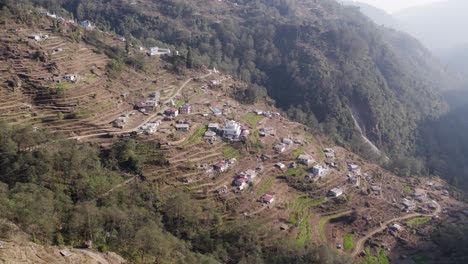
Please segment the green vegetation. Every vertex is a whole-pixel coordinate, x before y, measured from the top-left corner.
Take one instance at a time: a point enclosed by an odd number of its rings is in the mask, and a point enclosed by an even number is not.
[[[325,158],[325,155],[321,147],[318,147],[317,150],[318,153],[320,158],[323,159]]]
[[[379,249],[378,256],[378,264],[389,264],[390,262],[387,256],[386,257],[386,253],[385,250],[381,249]]]
[[[273,183],[276,177],[270,176],[263,181],[262,185],[258,188],[257,193],[257,194],[262,195],[268,190]]]
[[[291,155],[291,159],[297,159],[299,156],[300,155],[304,152],[304,149],[305,147],[301,145],[301,146],[298,147]]]
[[[299,177],[303,177],[307,175],[307,172],[301,167],[295,167],[297,168],[293,168],[289,169],[286,173],[286,176],[290,176],[295,175]]]
[[[301,221],[298,226],[298,231],[296,239],[299,246],[304,246],[304,245],[306,241],[311,239],[312,236],[311,231],[309,220],[310,219],[310,215],[309,213],[305,215]]]
[[[344,251],[350,252],[353,248],[353,235],[351,234],[347,234],[344,236],[344,240],[343,245]]]
[[[253,128],[255,128],[257,124],[262,118],[263,117],[252,112],[250,112],[241,117],[241,121],[247,124]]]
[[[238,150],[230,146],[227,146],[223,148],[223,154],[225,158],[238,158],[242,157],[242,156]]]
[[[363,264],[389,264],[390,262],[386,254],[385,250],[378,248],[377,251],[377,256],[373,256],[369,247],[366,247],[364,250],[366,254],[366,256],[362,259],[364,260],[358,263]]]
[[[413,218],[407,221],[406,224],[410,226],[415,226],[423,224],[428,222],[429,220],[430,222],[430,217],[415,217],[417,218]]]
[[[198,144],[201,142],[202,142],[205,131],[206,133],[207,127],[206,125],[203,125],[196,129],[195,132],[181,145],[184,147],[193,145]]]
[[[178,100],[175,104],[175,108],[177,109],[179,108],[186,103],[186,100],[182,99],[180,100]]]
[[[303,197],[298,197],[293,203],[288,206],[288,208],[293,210],[289,217],[288,222],[295,224],[301,219],[302,219],[304,215],[307,208],[315,206],[324,202],[326,198],[314,199],[313,199],[307,196],[301,196]]]
[[[429,263],[430,259],[431,260],[428,256],[420,254],[416,254],[418,255],[415,255],[411,257],[413,261],[417,264],[424,264]]]
[[[325,231],[325,225],[329,220],[333,218],[333,216],[323,216],[319,221],[319,230],[321,241],[327,242],[327,239]]]
[[[412,194],[413,192],[411,188],[409,186],[405,185],[403,187],[404,191],[408,194]]]

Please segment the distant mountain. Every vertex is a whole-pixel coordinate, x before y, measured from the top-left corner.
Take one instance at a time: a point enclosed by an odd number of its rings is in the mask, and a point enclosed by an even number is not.
[[[342,3],[346,5],[359,7],[360,11],[366,16],[372,20],[372,21],[378,25],[381,25],[399,30],[403,29],[401,22],[396,19],[390,14],[383,10],[368,4],[362,2],[354,1],[342,1]]]
[[[420,40],[429,48],[434,50],[452,48],[459,45],[468,44],[468,36],[465,32],[468,21],[466,14],[468,10],[468,1],[464,0],[447,0],[426,5],[414,7],[397,12],[392,16],[405,25],[405,30]]]
[[[463,44],[465,45],[460,45],[453,48],[436,51],[437,55],[443,63],[447,64],[448,68],[457,73],[466,80],[468,75],[468,44]]]

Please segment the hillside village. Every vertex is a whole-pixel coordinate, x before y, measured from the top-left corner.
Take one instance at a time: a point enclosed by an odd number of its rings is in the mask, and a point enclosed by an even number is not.
[[[433,226],[440,221],[465,221],[468,216],[466,205],[457,199],[457,191],[437,178],[400,178],[335,144],[325,136],[298,123],[292,121],[267,98],[252,105],[239,103],[233,96],[234,89],[247,87],[244,83],[215,69],[201,68],[177,75],[171,69],[169,57],[179,56],[178,51],[157,47],[131,47],[129,53],[142,55],[150,70],[142,71],[126,68],[115,78],[109,78],[107,66],[110,60],[102,51],[82,41],[75,41],[70,36],[77,34],[85,35],[97,29],[92,21],[73,22],[39,10],[40,22],[30,27],[13,23],[1,25],[0,84],[0,118],[14,125],[28,125],[78,142],[98,144],[104,148],[119,140],[133,139],[137,142],[158,141],[167,156],[168,166],[145,165],[140,174],[131,176],[114,188],[121,188],[138,181],[151,181],[157,185],[163,198],[182,188],[200,202],[211,200],[228,209],[222,217],[227,220],[244,219],[256,219],[276,232],[276,237],[289,236],[301,247],[310,242],[324,243],[347,254],[365,259],[380,254],[381,248],[394,263],[415,263],[407,256],[418,255],[424,248],[426,256],[433,247],[428,237]],[[127,40],[123,37],[103,32],[105,45],[124,47]],[[61,24],[62,33],[52,30],[56,20]],[[0,249],[0,257],[9,249]]]

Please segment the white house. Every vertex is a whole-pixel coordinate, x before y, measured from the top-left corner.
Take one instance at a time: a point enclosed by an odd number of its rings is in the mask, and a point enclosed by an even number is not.
[[[278,144],[273,147],[273,148],[275,152],[280,153],[284,152],[286,148],[286,145],[284,144]]]
[[[149,56],[162,55],[167,55],[171,54],[171,53],[170,49],[161,48],[157,47],[152,47],[148,49],[147,53]]]
[[[356,174],[360,174],[360,167],[358,165],[354,164],[348,164],[348,171]]]
[[[336,187],[332,189],[328,192],[328,196],[334,197],[338,197],[342,195],[343,193],[343,189],[340,187]]]
[[[127,122],[127,117],[125,116],[121,116],[119,117],[112,122],[112,124],[114,127],[121,128],[121,129],[124,128]]]
[[[316,161],[309,155],[307,155],[301,154],[303,155],[299,155],[298,159],[297,157],[298,162],[303,164],[307,166],[311,165],[311,164]]]
[[[77,74],[66,74],[68,75],[64,75],[63,78],[64,80],[72,82],[75,82],[79,80],[79,75]]]
[[[287,166],[285,164],[281,163],[276,163],[275,166],[280,169],[283,169]]]
[[[140,132],[143,133],[150,135],[155,133],[156,132],[159,125],[160,125],[160,121],[156,121],[154,122],[149,122],[145,124],[141,127],[140,128]]]
[[[283,138],[282,141],[283,144],[288,145],[288,146],[293,144],[293,141],[291,139],[287,138]]]
[[[235,121],[231,120],[227,122],[226,123],[223,129],[223,137],[226,138],[237,138],[240,136],[241,132],[241,128],[240,124]]]
[[[317,165],[312,168],[312,173],[317,176],[320,176],[321,177],[326,175],[328,171],[326,168],[321,165]]]
[[[217,123],[209,123],[207,127],[207,130],[215,132],[218,132],[219,130],[219,124]]]
[[[257,176],[257,172],[254,170],[252,169],[248,169],[250,170],[247,170],[243,172],[239,173],[239,176],[247,178],[249,181],[253,181],[256,177]]]
[[[189,124],[176,124],[175,126],[177,131],[185,131],[183,132],[189,131]]]
[[[33,35],[29,35],[28,38],[31,39],[35,40],[36,41],[40,41],[48,39],[49,37],[48,35],[38,34],[31,34]]]
[[[95,25],[91,22],[88,20],[84,20],[86,21],[83,21],[79,24],[87,30],[93,30],[95,27]]]
[[[274,202],[275,198],[276,197],[272,194],[266,193],[268,194],[263,195],[261,201],[262,199],[262,202],[266,204],[270,204]]]

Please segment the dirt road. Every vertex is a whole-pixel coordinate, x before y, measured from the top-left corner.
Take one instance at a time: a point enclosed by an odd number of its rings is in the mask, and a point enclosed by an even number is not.
[[[379,227],[371,231],[365,236],[359,239],[355,244],[352,254],[353,257],[358,255],[363,249],[363,246],[366,240],[370,238],[377,233],[381,232],[386,229],[387,229],[389,224],[400,221],[416,217],[431,217],[440,213],[441,209],[440,205],[435,201],[433,201],[437,208],[436,209],[433,214],[425,214],[415,213],[404,215],[404,216],[391,219],[385,222]]]

